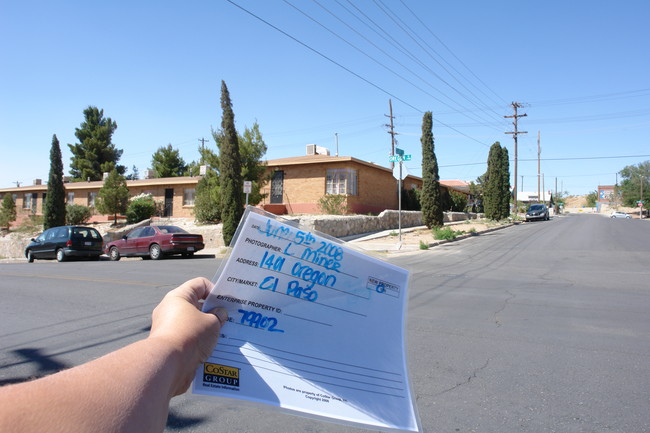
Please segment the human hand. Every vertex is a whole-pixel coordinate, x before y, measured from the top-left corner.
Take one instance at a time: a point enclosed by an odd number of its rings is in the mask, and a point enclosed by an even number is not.
[[[173,395],[183,394],[191,382],[197,367],[209,357],[218,339],[220,329],[227,320],[227,313],[225,309],[219,308],[206,313],[200,311],[200,305],[199,301],[206,298],[213,286],[211,282],[204,278],[196,278],[186,282],[177,288],[167,293],[161,302],[154,310],[152,316],[152,325],[149,338],[166,342],[172,350],[178,351],[181,357],[174,384]]]

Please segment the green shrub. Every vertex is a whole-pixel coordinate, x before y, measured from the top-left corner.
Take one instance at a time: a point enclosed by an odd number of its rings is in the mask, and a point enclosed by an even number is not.
[[[77,225],[86,223],[90,219],[92,215],[92,211],[90,207],[79,205],[72,204],[66,207],[66,223],[69,225]]]
[[[429,245],[421,240],[419,242],[419,249],[422,250],[427,250],[429,249]]]
[[[342,215],[348,213],[347,196],[342,194],[326,194],[321,197],[319,201],[318,206],[322,213],[326,214],[335,215]]]
[[[126,212],[127,224],[134,224],[144,220],[149,219],[155,215],[156,211],[156,204],[151,194],[141,194],[132,198],[129,204]]]
[[[455,231],[449,227],[437,227],[432,230],[434,239],[439,240],[451,240],[455,239],[459,235],[465,233],[462,231]]]

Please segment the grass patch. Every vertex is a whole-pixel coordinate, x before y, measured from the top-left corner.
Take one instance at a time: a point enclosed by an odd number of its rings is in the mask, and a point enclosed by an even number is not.
[[[437,227],[432,230],[433,235],[435,240],[452,240],[456,238],[456,237],[465,233],[464,231],[456,231],[449,227]]]
[[[419,249],[422,250],[427,250],[429,249],[429,245],[421,240],[419,242]]]
[[[398,236],[398,233],[394,231],[393,230],[390,234],[389,232],[389,236],[393,237]]]
[[[32,233],[38,233],[43,231],[43,227],[44,217],[39,215],[34,215],[29,218],[22,221],[20,225],[11,231],[25,234]]]

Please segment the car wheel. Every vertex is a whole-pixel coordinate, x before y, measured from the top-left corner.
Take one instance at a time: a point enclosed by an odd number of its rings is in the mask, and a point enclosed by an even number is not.
[[[162,255],[160,246],[157,244],[152,244],[149,249],[149,256],[152,260],[156,260],[160,259]]]
[[[119,261],[121,257],[120,254],[120,253],[117,247],[111,247],[109,251],[109,256],[111,261]]]
[[[29,263],[33,263],[34,262],[34,258],[31,250],[28,250],[26,255]]]
[[[58,262],[62,262],[65,261],[66,257],[64,252],[63,249],[58,249],[56,252],[56,258]]]

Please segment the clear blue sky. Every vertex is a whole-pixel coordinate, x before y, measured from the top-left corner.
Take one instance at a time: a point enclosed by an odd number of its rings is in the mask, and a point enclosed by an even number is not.
[[[210,129],[220,127],[220,82],[224,79],[231,94],[237,127],[240,132],[257,120],[268,148],[267,159],[304,155],[306,144],[314,143],[334,151],[337,132],[340,153],[387,166],[391,140],[385,126],[391,98],[399,146],[414,158],[405,165],[411,174],[421,175],[421,122],[424,111],[433,111],[435,147],[442,179],[473,180],[485,171],[489,146],[497,140],[507,146],[513,158],[512,119],[502,118],[512,114],[511,101],[523,103],[519,142],[518,190],[533,191],[537,184],[537,133],[541,132],[542,164],[546,189],[562,188],[573,195],[594,191],[598,184],[613,184],[621,168],[650,159],[650,57],[647,52],[650,39],[650,4],[647,0],[611,1],[487,1],[341,0],[252,0],[176,2],[0,1],[0,187],[31,184],[33,178],[47,179],[52,134],[59,136],[67,175],[71,154],[66,144],[77,142],[73,132],[83,120],[83,109],[94,104],[119,124],[112,141],[124,151],[120,164],[138,167],[142,176],[157,148],[171,143],[187,162],[198,159],[198,139],[205,136],[214,147]]]

